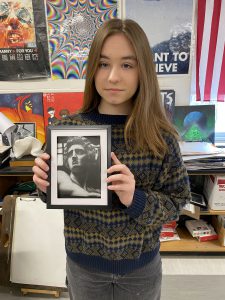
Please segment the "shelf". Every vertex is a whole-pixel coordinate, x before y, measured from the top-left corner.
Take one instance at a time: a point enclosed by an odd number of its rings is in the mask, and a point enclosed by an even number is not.
[[[210,209],[207,211],[200,211],[200,215],[225,215],[225,210],[210,210]]]
[[[193,170],[188,170],[187,168],[188,175],[215,175],[221,174],[225,176],[225,168],[222,168],[218,169],[211,169],[207,170],[209,169]]]
[[[192,237],[186,228],[177,228],[177,230],[178,234],[181,239],[182,240],[175,241],[171,241],[161,242],[160,253],[167,252],[173,253],[178,252],[187,252],[204,253],[202,252],[208,253],[213,252],[220,253],[224,253],[225,256],[225,247],[224,247],[220,245],[218,240],[211,241],[205,242],[200,242],[195,238]]]
[[[12,167],[6,166],[8,167],[5,167],[1,169],[0,170],[0,176],[29,176],[33,175],[32,168],[33,167]]]

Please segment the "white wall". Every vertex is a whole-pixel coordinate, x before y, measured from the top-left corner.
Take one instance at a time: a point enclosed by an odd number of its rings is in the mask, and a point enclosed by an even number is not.
[[[69,80],[66,79],[62,80],[54,80],[50,79],[35,80],[17,81],[0,81],[0,93],[6,93],[39,92],[76,92],[83,91],[85,82],[84,80],[77,80],[73,79]],[[189,105],[190,85],[190,75],[170,76],[168,75],[163,77],[159,77],[159,83],[161,89],[175,89],[176,105]]]

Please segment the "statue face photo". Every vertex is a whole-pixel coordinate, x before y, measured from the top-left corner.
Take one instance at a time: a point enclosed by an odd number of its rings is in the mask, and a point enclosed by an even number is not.
[[[87,163],[88,154],[82,145],[77,144],[73,144],[68,150],[68,155],[67,153],[68,159],[68,164],[69,168],[72,172],[76,170],[76,169],[86,165]]]

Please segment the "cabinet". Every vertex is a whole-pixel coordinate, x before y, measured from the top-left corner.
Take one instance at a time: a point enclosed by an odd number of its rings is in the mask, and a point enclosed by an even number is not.
[[[208,254],[225,255],[225,247],[221,246],[218,240],[204,242],[200,242],[195,238],[193,238],[185,227],[179,228],[178,226],[177,230],[180,240],[178,241],[168,241],[161,243],[160,251],[161,253],[172,254],[182,253],[185,254],[194,254],[199,253],[204,254]],[[205,171],[207,170],[190,171],[188,172],[189,176],[195,176],[216,175],[220,175],[225,176],[225,169],[214,169]],[[209,210],[207,211],[202,211],[201,214],[202,216],[205,215],[211,216],[216,215],[225,215],[225,211]]]

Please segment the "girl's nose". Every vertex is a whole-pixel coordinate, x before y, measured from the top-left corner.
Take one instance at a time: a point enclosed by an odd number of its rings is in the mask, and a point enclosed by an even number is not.
[[[119,71],[117,67],[113,67],[110,71],[109,76],[108,78],[109,82],[115,83],[119,81],[120,80],[120,76]]]

